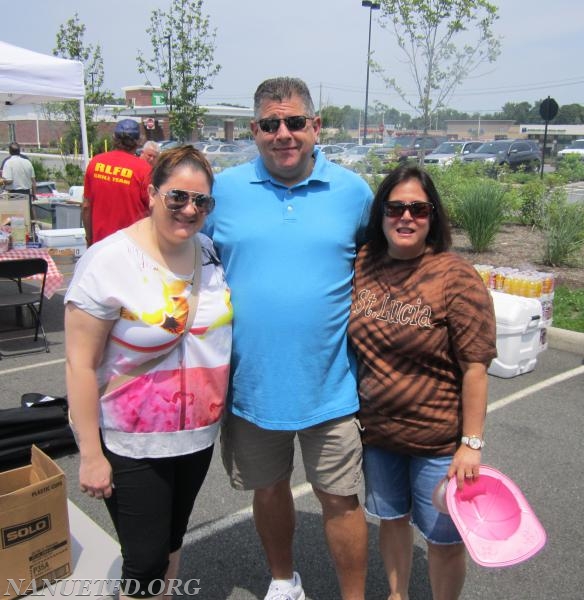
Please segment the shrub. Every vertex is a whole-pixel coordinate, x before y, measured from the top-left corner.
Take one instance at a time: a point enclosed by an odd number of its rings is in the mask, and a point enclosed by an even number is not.
[[[544,264],[552,266],[572,266],[576,255],[584,246],[584,205],[576,204],[568,204],[565,198],[565,194],[557,194],[546,207],[542,225],[545,240],[543,260]]]
[[[431,175],[453,226],[461,226],[461,222],[459,216],[459,208],[461,200],[467,189],[470,181],[476,182],[478,184],[483,182],[492,183],[492,180],[488,172],[488,168],[480,161],[465,163],[461,161],[455,161],[445,168],[428,165],[427,170]]]
[[[37,182],[49,180],[50,178],[50,170],[45,167],[43,163],[40,159],[30,159],[33,166],[35,174],[35,179]]]
[[[532,179],[515,189],[519,192],[520,205],[519,210],[521,222],[526,225],[541,227],[544,214],[547,195],[547,191],[545,183],[540,179]]]
[[[480,181],[471,183],[462,191],[457,211],[460,225],[468,235],[473,251],[480,252],[487,250],[492,243],[501,226],[505,219],[507,208],[505,202],[505,189],[495,181]]]
[[[63,178],[66,182],[68,186],[83,185],[84,177],[83,170],[76,164],[69,163],[65,164]]]
[[[571,155],[567,155],[557,161],[556,170],[567,182],[584,181],[584,161],[579,156]]]

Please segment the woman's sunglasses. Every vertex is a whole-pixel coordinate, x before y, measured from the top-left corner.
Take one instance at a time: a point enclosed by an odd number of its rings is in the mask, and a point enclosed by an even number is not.
[[[383,207],[384,216],[392,218],[401,218],[407,209],[413,219],[425,219],[430,217],[434,208],[432,202],[420,201],[409,202],[393,201],[385,201]]]
[[[283,121],[289,131],[294,132],[302,130],[306,127],[307,120],[311,120],[315,117],[309,117],[301,115],[297,116],[291,116],[283,118],[264,118],[258,120],[258,124],[261,130],[266,133],[276,133],[280,127],[280,123]]]
[[[177,189],[171,189],[165,192],[158,191],[162,197],[165,207],[172,212],[183,210],[190,200],[199,212],[207,214],[211,213],[215,205],[215,201],[213,197],[207,194],[193,191],[189,191]]]

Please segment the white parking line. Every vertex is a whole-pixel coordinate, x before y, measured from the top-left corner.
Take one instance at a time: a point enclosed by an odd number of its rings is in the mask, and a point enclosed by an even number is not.
[[[542,390],[584,373],[584,365],[560,374],[523,389],[520,391],[494,402],[487,407],[487,414],[493,411],[506,406],[524,397]]]
[[[253,507],[249,506],[211,523],[196,528],[186,534],[184,539],[185,543],[199,541],[252,518],[253,512]],[[533,385],[490,404],[487,409],[488,413],[495,411],[525,397],[580,375],[584,373],[584,364],[569,371],[565,372]],[[66,360],[64,358],[51,361],[0,371],[0,376],[5,374],[62,363]],[[292,488],[292,494],[295,499],[309,494],[312,490],[312,486],[307,482]],[[95,526],[98,530],[102,529],[94,522]]]
[[[47,366],[64,363],[66,358],[62,358],[53,360],[24,366],[16,367],[11,369],[7,369],[0,371],[0,376],[6,374],[18,372],[33,369],[41,368]]]
[[[190,542],[196,542],[243,522],[252,517],[253,513],[253,507],[249,506],[232,514],[226,516],[212,523],[199,527],[185,535],[185,541]],[[487,412],[493,412],[531,394],[566,380],[584,373],[584,366],[581,366],[524,389],[516,393],[501,399],[489,405]],[[292,493],[294,498],[298,498],[308,494],[312,491],[312,487],[308,482],[292,488]]]
[[[249,506],[245,508],[224,517],[212,523],[199,527],[185,535],[185,542],[191,542],[198,541],[227,529],[252,517],[253,513],[253,507]],[[487,412],[492,412],[508,405],[529,395],[577,376],[584,373],[584,365],[525,388],[518,392],[494,402],[488,406]],[[292,493],[294,498],[298,498],[308,494],[312,491],[312,487],[308,482],[292,488]]]
[[[188,532],[184,537],[184,542],[193,542],[201,540],[245,521],[251,518],[253,514],[253,507],[249,506],[234,513],[228,515],[214,522],[196,528],[192,531]],[[292,493],[294,500],[308,494],[312,491],[312,486],[307,482],[292,488]]]

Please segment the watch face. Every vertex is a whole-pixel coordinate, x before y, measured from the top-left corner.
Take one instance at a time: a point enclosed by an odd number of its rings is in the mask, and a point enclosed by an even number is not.
[[[480,439],[476,437],[473,437],[469,438],[468,444],[471,449],[473,449],[477,450],[482,448],[482,443]]]

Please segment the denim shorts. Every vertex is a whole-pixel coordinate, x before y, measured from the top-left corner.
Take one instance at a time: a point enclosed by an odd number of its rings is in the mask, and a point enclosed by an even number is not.
[[[436,486],[446,475],[453,456],[435,457],[419,457],[400,454],[376,447],[364,445],[363,453],[363,466],[365,478],[365,490],[366,496],[365,507],[368,514],[382,519],[391,520],[410,515],[410,522],[417,527],[427,541],[437,544],[451,544],[463,542],[450,516],[439,512],[432,503],[432,494]]]

